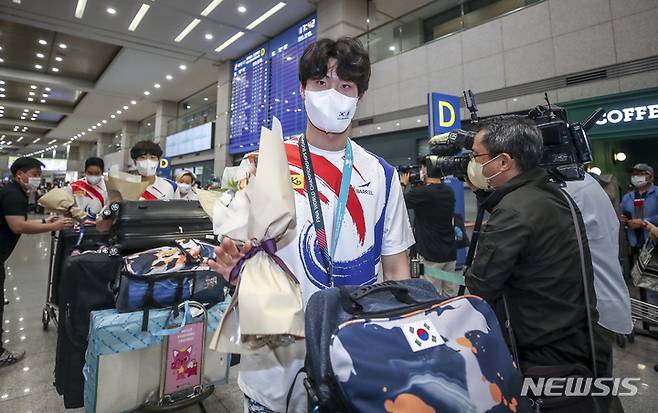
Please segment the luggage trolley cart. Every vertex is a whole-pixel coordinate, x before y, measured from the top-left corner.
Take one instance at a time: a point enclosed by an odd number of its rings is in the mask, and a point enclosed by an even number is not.
[[[207,413],[202,401],[214,392],[214,385],[203,383],[204,371],[204,357],[206,346],[207,319],[208,315],[205,307],[200,303],[193,301],[187,301],[173,308],[165,325],[165,330],[156,334],[165,336],[162,348],[162,360],[159,395],[157,400],[148,401],[138,408],[137,411],[148,412],[159,412],[172,411],[197,404],[202,412]],[[182,311],[182,321],[179,327],[168,329],[173,315],[175,319]]]
[[[56,298],[56,292],[57,284],[56,280],[57,270],[56,266],[60,265],[59,248],[59,233],[52,231],[50,239],[50,251],[49,264],[48,279],[45,304],[42,313],[42,327],[44,331],[48,330],[49,324],[52,321],[58,328],[58,321],[57,316],[58,306]]]
[[[631,299],[631,309],[632,317],[634,322],[641,321],[646,325],[651,326],[658,326],[658,306],[656,306],[646,302],[632,298]],[[640,334],[647,335],[655,339],[655,336],[650,334],[645,334],[641,331],[637,333]],[[658,364],[654,364],[654,370],[658,372]]]

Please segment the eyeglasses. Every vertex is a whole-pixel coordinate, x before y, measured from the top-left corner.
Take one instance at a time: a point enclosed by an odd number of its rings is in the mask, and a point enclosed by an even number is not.
[[[481,156],[485,156],[490,155],[489,153],[479,154],[475,154],[474,152],[470,152],[469,155],[470,159],[474,159]]]

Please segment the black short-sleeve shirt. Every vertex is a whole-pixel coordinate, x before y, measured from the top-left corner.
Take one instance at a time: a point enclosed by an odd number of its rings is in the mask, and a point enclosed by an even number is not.
[[[450,186],[443,184],[429,184],[412,189],[405,194],[405,201],[408,209],[413,209],[415,214],[414,227],[414,233],[416,240],[416,247],[418,252],[424,259],[434,262],[447,262],[456,260],[456,248],[453,223],[453,214],[455,202],[454,192]]]
[[[19,184],[12,180],[0,189],[0,262],[4,262],[10,255],[17,244],[20,234],[16,234],[12,232],[7,223],[6,216],[24,216],[27,220],[28,198],[26,192],[21,188]]]

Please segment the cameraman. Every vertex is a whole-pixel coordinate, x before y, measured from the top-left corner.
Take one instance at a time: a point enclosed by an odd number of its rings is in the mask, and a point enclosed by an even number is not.
[[[420,169],[420,177],[422,184],[406,191],[404,196],[407,209],[414,210],[413,230],[416,241],[416,248],[424,265],[438,270],[454,272],[456,261],[456,249],[453,222],[453,214],[455,203],[455,196],[451,187],[442,183],[440,178],[429,177],[427,173],[427,165],[423,159]],[[430,279],[440,293],[445,296],[450,297],[457,295],[459,286],[445,281]],[[410,182],[410,172],[401,174],[400,180],[402,187],[408,189]]]
[[[559,369],[575,363],[591,370],[590,342],[579,247],[574,224],[568,202],[556,184],[549,183],[547,173],[538,166],[542,158],[543,142],[541,133],[534,122],[517,116],[491,118],[483,122],[474,140],[472,158],[468,168],[469,181],[476,187],[491,192],[481,206],[490,212],[489,220],[481,232],[472,265],[466,274],[466,285],[471,292],[482,297],[495,309],[501,324],[507,320],[503,303],[503,296],[507,301],[510,321],[514,334],[522,371],[527,374],[528,368],[541,366]],[[594,289],[592,262],[582,217],[577,210],[578,219],[583,243],[592,322],[596,326],[598,319]],[[595,326],[596,369],[599,376],[608,378],[612,349]]]

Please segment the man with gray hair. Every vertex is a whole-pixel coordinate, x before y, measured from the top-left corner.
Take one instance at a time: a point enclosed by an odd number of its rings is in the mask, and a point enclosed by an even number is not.
[[[531,367],[577,364],[592,369],[580,252],[576,230],[569,203],[557,184],[550,183],[546,171],[539,167],[543,151],[543,139],[540,131],[532,121],[517,116],[494,117],[483,122],[474,140],[472,158],[468,168],[468,176],[471,184],[488,193],[481,206],[491,214],[481,232],[472,265],[466,274],[466,285],[470,291],[486,300],[495,310],[502,324],[507,320],[502,297],[507,301],[510,321],[514,334],[522,371],[526,372]],[[586,280],[595,335],[597,370],[598,376],[608,376],[611,357],[611,345],[600,335],[593,283],[593,269],[585,229],[580,211],[576,210],[584,249]]]

